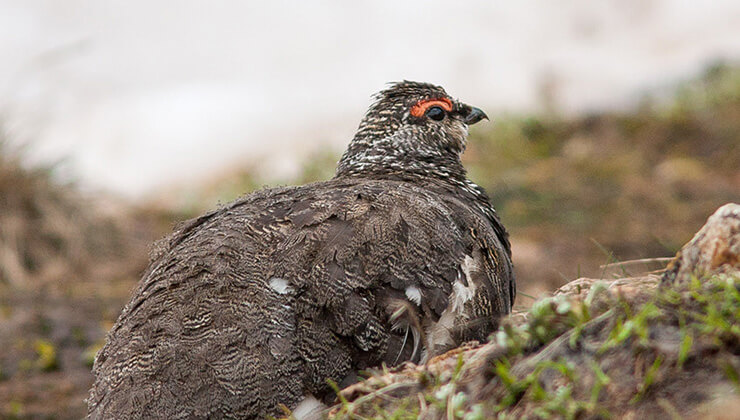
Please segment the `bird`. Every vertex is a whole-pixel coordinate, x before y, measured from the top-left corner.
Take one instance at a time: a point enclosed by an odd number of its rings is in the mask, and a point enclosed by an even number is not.
[[[498,327],[500,318],[511,311],[516,292],[509,236],[484,189],[468,179],[462,160],[470,126],[488,118],[482,110],[451,98],[442,87],[422,82],[402,81],[389,84],[376,94],[330,180],[303,185],[261,189],[179,225],[153,250],[149,265],[95,358],[93,369],[95,380],[87,400],[89,419],[210,418],[265,418],[292,410],[296,418],[308,417],[336,399],[332,384],[342,387],[359,381],[358,371],[409,362],[421,364],[467,341],[484,340]]]

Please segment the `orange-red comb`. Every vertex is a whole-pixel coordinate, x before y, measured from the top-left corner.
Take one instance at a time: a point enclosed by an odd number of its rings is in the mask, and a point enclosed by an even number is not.
[[[449,112],[453,110],[453,104],[449,99],[445,98],[438,98],[436,99],[430,99],[422,100],[415,104],[410,110],[410,114],[415,117],[420,117],[424,115],[428,108],[435,106],[439,106]]]

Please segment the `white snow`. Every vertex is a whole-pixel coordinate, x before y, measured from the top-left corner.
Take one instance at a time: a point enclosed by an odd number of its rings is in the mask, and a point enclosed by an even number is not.
[[[703,2],[672,0],[569,1],[451,2],[439,0],[352,2],[224,1],[207,3],[193,0],[105,2],[98,1],[4,0],[0,4],[0,113],[14,142],[31,141],[30,157],[37,162],[67,158],[68,176],[79,177],[83,185],[108,189],[134,197],[150,195],[164,187],[191,182],[240,166],[255,165],[267,168],[279,179],[294,173],[309,151],[323,146],[343,150],[374,93],[390,81],[405,79],[430,81],[445,86],[452,95],[485,109],[495,122],[497,112],[538,110],[548,101],[565,112],[624,107],[639,100],[645,92],[697,75],[705,66],[719,59],[740,60],[740,2],[734,0]]]

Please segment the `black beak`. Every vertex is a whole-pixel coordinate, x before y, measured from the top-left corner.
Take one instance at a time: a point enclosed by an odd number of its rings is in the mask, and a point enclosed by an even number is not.
[[[473,125],[483,119],[489,119],[485,113],[480,109],[476,107],[469,107],[469,111],[467,113],[464,117],[464,122],[469,125]]]

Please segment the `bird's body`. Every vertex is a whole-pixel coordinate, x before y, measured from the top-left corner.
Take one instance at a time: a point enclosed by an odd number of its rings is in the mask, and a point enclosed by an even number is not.
[[[94,370],[97,378],[89,400],[89,418],[252,418],[280,414],[280,403],[293,410],[306,398],[330,401],[333,394],[327,380],[351,384],[357,370],[385,363],[392,366],[407,360],[422,362],[467,340],[483,339],[496,327],[498,318],[509,312],[515,295],[508,239],[483,190],[467,180],[459,159],[467,130],[460,131],[462,142],[443,145],[426,142],[423,148],[413,147],[413,134],[403,132],[410,118],[417,118],[412,106],[447,97],[441,89],[431,85],[403,82],[385,90],[366,117],[332,180],[296,187],[262,190],[182,225],[163,243],[97,357]],[[444,108],[451,127],[437,130],[446,135],[476,118],[471,108],[459,103],[461,118]],[[370,117],[388,110],[383,101],[407,111],[379,128]]]

